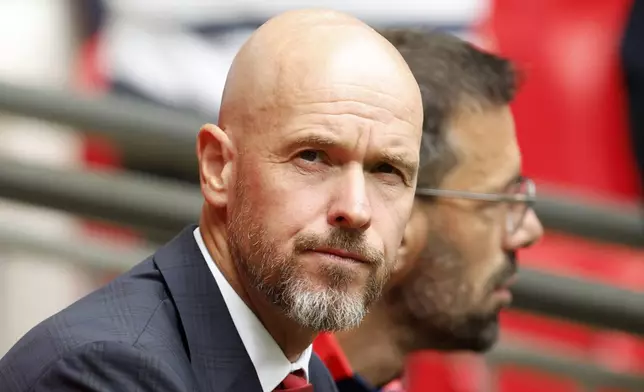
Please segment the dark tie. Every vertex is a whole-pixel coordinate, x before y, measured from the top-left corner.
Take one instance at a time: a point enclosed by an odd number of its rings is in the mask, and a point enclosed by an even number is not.
[[[313,385],[308,382],[305,377],[303,370],[298,370],[294,372],[289,374],[288,374],[282,382],[275,390],[276,391],[304,392],[314,392]]]

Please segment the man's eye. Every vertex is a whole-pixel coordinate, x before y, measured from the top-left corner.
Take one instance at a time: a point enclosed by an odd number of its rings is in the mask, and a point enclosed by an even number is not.
[[[298,157],[303,160],[311,162],[314,162],[322,158],[322,152],[314,150],[305,150],[298,153]]]
[[[402,177],[402,174],[398,169],[391,165],[386,163],[384,163],[377,166],[376,169],[377,172],[388,174],[394,174],[398,175]]]

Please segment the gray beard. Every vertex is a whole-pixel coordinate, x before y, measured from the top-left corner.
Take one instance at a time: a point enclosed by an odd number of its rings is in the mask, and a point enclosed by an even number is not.
[[[280,253],[277,246],[269,240],[265,230],[256,220],[252,219],[251,210],[240,184],[236,194],[241,205],[231,214],[234,218],[228,224],[228,243],[234,263],[250,289],[257,291],[271,303],[281,309],[287,317],[303,327],[317,332],[346,330],[358,326],[366,314],[369,305],[379,298],[390,271],[380,278],[373,274],[369,278],[367,285],[362,293],[349,293],[347,289],[353,278],[350,272],[339,266],[320,265],[320,270],[330,283],[324,288],[315,287],[301,271],[297,261],[293,255],[300,249],[310,249],[321,240],[317,237],[297,238],[293,254],[287,255]],[[352,234],[336,230],[328,239],[338,246],[358,248],[361,239]],[[369,256],[377,266],[384,265],[384,255],[364,247],[360,250]]]

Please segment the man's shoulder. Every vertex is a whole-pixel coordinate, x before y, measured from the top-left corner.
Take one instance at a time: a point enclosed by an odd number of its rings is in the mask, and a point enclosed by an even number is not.
[[[196,383],[188,362],[178,363],[167,357],[160,357],[156,352],[113,340],[111,341],[95,341],[75,346],[54,356],[48,355],[40,356],[37,351],[31,355],[13,355],[0,361],[0,389],[4,392],[26,392],[87,390],[85,391],[124,390],[196,391]]]
[[[65,309],[46,320],[35,329],[36,334],[42,333],[59,338],[62,345],[71,346],[88,343],[94,341],[106,341],[115,340],[127,344],[134,344],[149,325],[152,320],[158,320],[159,313],[168,313],[169,308],[163,307],[163,303],[169,300],[169,294],[165,288],[162,276],[156,268],[152,256],[139,264],[129,271],[115,279],[105,286],[87,295]]]
[[[105,286],[82,298],[70,306],[40,323],[25,335],[0,361],[0,386],[8,368],[22,372],[21,378],[26,381],[31,378],[37,379],[48,366],[64,357],[87,349],[96,350],[101,347],[131,347],[137,352],[148,352],[155,355],[164,355],[164,352],[172,353],[183,352],[177,313],[167,292],[161,275],[150,257]]]

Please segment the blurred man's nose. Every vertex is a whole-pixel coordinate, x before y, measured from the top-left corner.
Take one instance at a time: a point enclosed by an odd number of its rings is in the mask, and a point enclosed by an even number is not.
[[[367,193],[365,176],[361,166],[357,166],[347,168],[339,174],[340,178],[336,181],[333,196],[328,215],[328,223],[333,226],[346,229],[366,230],[371,226],[372,212],[370,203]]]
[[[509,250],[515,250],[529,247],[537,243],[543,235],[543,228],[539,219],[533,209],[529,209],[526,214],[520,227],[511,235],[506,239],[506,248]]]

